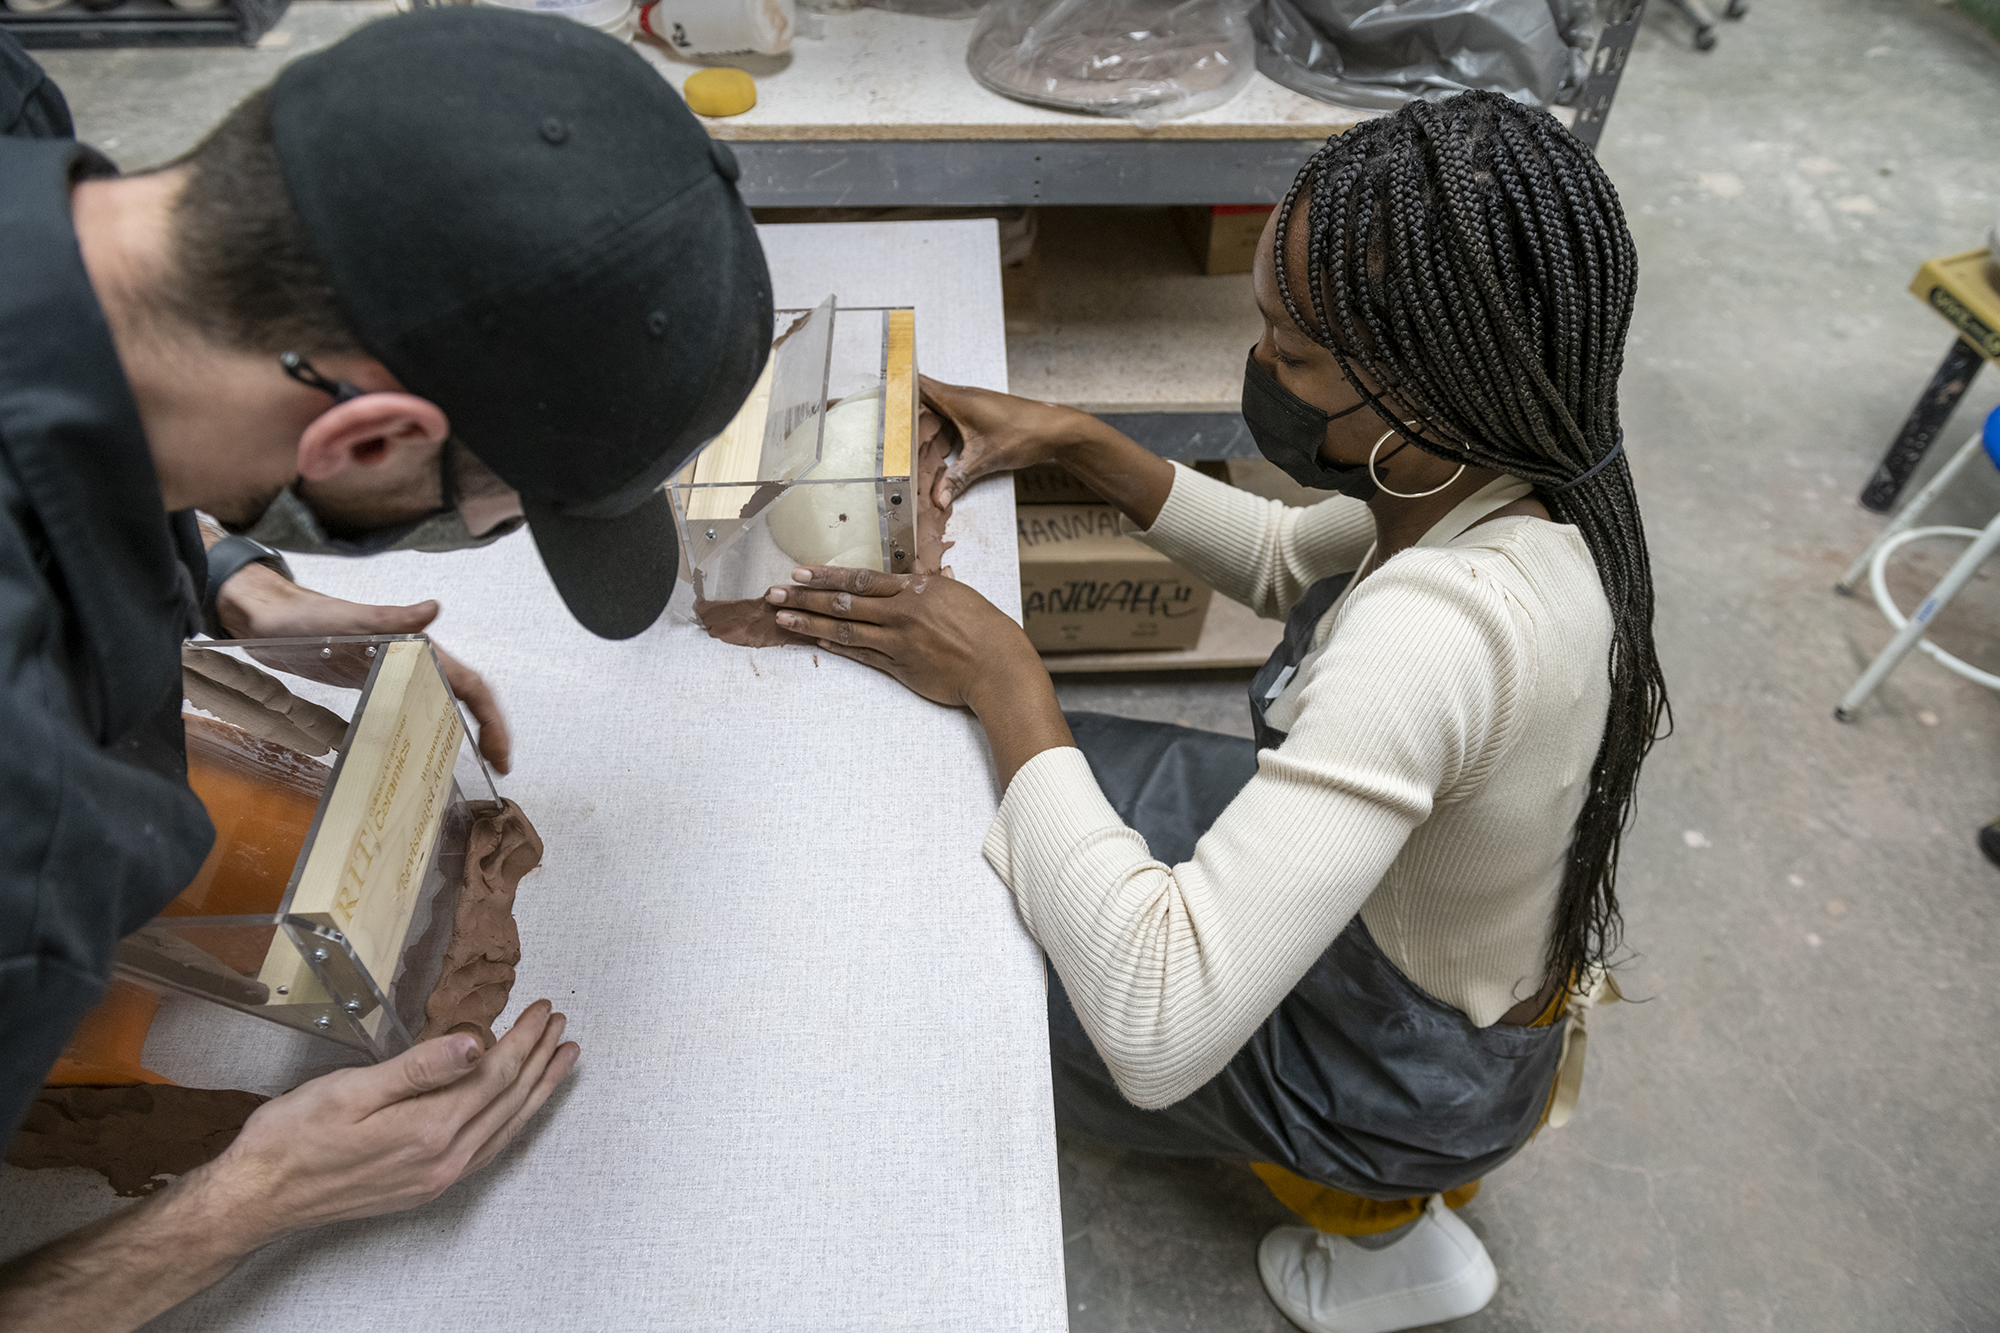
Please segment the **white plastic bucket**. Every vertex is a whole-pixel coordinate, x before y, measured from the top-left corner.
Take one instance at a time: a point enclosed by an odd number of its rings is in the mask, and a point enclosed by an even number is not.
[[[656,0],[642,9],[639,27],[681,55],[714,55],[744,53],[778,55],[790,49],[796,26],[795,0]]]

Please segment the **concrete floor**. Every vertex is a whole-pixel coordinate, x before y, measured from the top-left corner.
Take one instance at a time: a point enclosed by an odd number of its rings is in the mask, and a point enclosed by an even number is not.
[[[1631,1003],[1598,1016],[1579,1116],[1496,1173],[1464,1215],[1494,1253],[1502,1285],[1492,1306],[1454,1329],[1928,1330],[2000,1328],[2000,1084],[1991,1050],[2000,1021],[2000,873],[1975,850],[1974,829],[2000,811],[2000,700],[1921,659],[1908,662],[1850,727],[1832,721],[1831,706],[1888,635],[1872,605],[1834,597],[1829,586],[1881,524],[1853,499],[1949,340],[1944,324],[1903,290],[1924,257],[1978,247],[1999,210],[2000,44],[1961,15],[1923,0],[1822,0],[1809,6],[1760,5],[1705,56],[1657,17],[1644,30],[1608,124],[1601,155],[1622,193],[1642,258],[1641,294],[1623,383],[1625,420],[1651,540],[1677,733],[1654,752],[1622,864]],[[1078,1333],[1285,1330],[1253,1273],[1256,1240],[1287,1215],[1242,1168],[1154,1161],[1070,1142],[1062,1158],[1072,1326]],[[1016,385],[1031,393],[1066,379],[1079,399],[1123,398],[1060,348],[1117,343],[1122,275],[1093,289],[1069,274],[1049,324],[1015,356]],[[1154,682],[1133,678],[1062,683],[1065,704],[1247,734],[1241,679]],[[1239,373],[1245,315],[1187,267],[1171,283],[1211,320],[1213,366],[1192,380],[1199,400]],[[1974,661],[2000,665],[2000,580],[1980,580],[1935,637]],[[2000,397],[2000,373],[1985,371],[1946,438],[1955,447]],[[1943,520],[1984,524],[2000,500],[1990,471]],[[1957,550],[1943,543],[1897,579],[1906,608]],[[1085,269],[1149,243],[1170,264],[1166,232],[1146,242],[1084,241]],[[1145,348],[1155,364],[1192,364],[1186,348]]]
[[[1819,0],[1810,6],[1761,5],[1705,56],[1660,17],[1648,22],[1610,119],[1601,155],[1623,194],[1644,266],[1625,382],[1625,421],[1654,551],[1663,653],[1679,728],[1653,757],[1623,863],[1631,1003],[1598,1018],[1580,1113],[1495,1175],[1465,1215],[1493,1252],[1503,1282],[1495,1303],[1460,1329],[2000,1329],[2000,1085],[1989,1043],[2000,1026],[2000,875],[1973,847],[1973,830],[2000,810],[2000,699],[1913,658],[1850,727],[1831,720],[1832,703],[1888,635],[1874,609],[1828,589],[1881,523],[1852,500],[1948,341],[1945,325],[1903,290],[1922,258],[1976,247],[2000,210],[2000,41],[1932,0]],[[1230,402],[1254,323],[1244,279],[1199,277],[1160,213],[1076,211],[1042,219],[1048,306],[1042,326],[1010,343],[1016,391],[1100,405]],[[1241,1167],[1149,1160],[1066,1143],[1062,1169],[1072,1325],[1079,1333],[1283,1330],[1251,1263],[1259,1235],[1288,1216]],[[121,76],[137,57],[124,53],[41,53],[76,105],[81,132],[130,168],[165,159],[286,60],[349,26],[360,7],[299,4],[280,47],[219,63],[202,52],[147,53],[149,71],[180,61],[197,108],[165,116]],[[1244,732],[1241,678],[1065,681],[1068,705]],[[1937,630],[1939,640],[1975,661],[2000,664],[2000,580],[1980,579]],[[1948,436],[1954,445],[2000,397],[2000,374],[1985,372]],[[1941,569],[1951,549],[1918,555],[1897,578],[1906,607]],[[1989,474],[1946,517],[1981,524],[2000,502]]]

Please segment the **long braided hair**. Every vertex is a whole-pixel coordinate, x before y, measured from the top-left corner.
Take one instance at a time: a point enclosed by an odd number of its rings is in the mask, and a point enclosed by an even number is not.
[[[1437,458],[1501,471],[1533,483],[1553,519],[1577,527],[1595,561],[1613,618],[1607,723],[1568,854],[1545,962],[1545,982],[1578,990],[1617,947],[1622,923],[1615,889],[1618,854],[1643,759],[1670,715],[1653,639],[1654,598],[1646,543],[1619,428],[1617,385],[1636,286],[1636,255],[1616,192],[1588,150],[1550,115],[1489,92],[1467,92],[1437,103],[1419,101],[1332,138],[1303,167],[1278,214],[1274,257],[1287,311],[1301,330],[1331,351],[1349,383],[1389,426]],[[1288,233],[1302,195],[1307,234],[1305,275],[1288,273]]]

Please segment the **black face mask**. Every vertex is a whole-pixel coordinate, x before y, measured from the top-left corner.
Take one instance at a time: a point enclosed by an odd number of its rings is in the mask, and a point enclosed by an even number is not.
[[[471,532],[458,508],[459,492],[458,475],[463,466],[455,455],[464,446],[453,440],[440,452],[440,493],[444,504],[432,513],[388,527],[346,537],[330,536],[321,520],[293,486],[280,491],[259,517],[247,525],[224,524],[225,530],[286,552],[359,557],[400,550],[443,552],[486,546],[524,526],[524,517],[507,518],[479,535]]]
[[[1335,414],[1327,414],[1290,392],[1256,361],[1253,351],[1247,360],[1241,410],[1247,426],[1261,453],[1301,486],[1334,491],[1365,502],[1379,490],[1367,464],[1331,467],[1320,460],[1328,423],[1368,406],[1365,401]]]

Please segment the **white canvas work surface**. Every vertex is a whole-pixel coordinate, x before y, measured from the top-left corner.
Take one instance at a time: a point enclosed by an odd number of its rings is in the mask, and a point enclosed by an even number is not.
[[[496,687],[515,731],[515,772],[499,782],[544,835],[546,863],[523,882],[517,906],[525,955],[506,1020],[539,995],[554,998],[584,1050],[577,1073],[522,1139],[492,1166],[423,1209],[290,1237],[152,1327],[171,1330],[366,1329],[378,1333],[484,1330],[1057,1330],[1065,1324],[1061,1243],[1041,960],[978,848],[998,798],[984,741],[972,717],[927,703],[865,667],[800,648],[732,648],[673,617],[623,644],[594,639],[567,616],[524,531],[480,552],[295,561],[301,582],[353,600],[404,604],[436,596],[445,608],[432,633]],[[947,380],[1006,387],[996,236],[991,221],[764,227],[778,304],[914,304],[921,370]],[[148,1064],[185,1083],[279,1092],[328,1059],[312,1039],[196,1001],[172,1001],[155,1026]],[[78,1170],[31,1172],[0,1170],[0,1254],[12,1254],[118,1206],[101,1178]],[[1011,488],[1002,480],[961,500],[950,528],[956,574],[1018,615]]]

